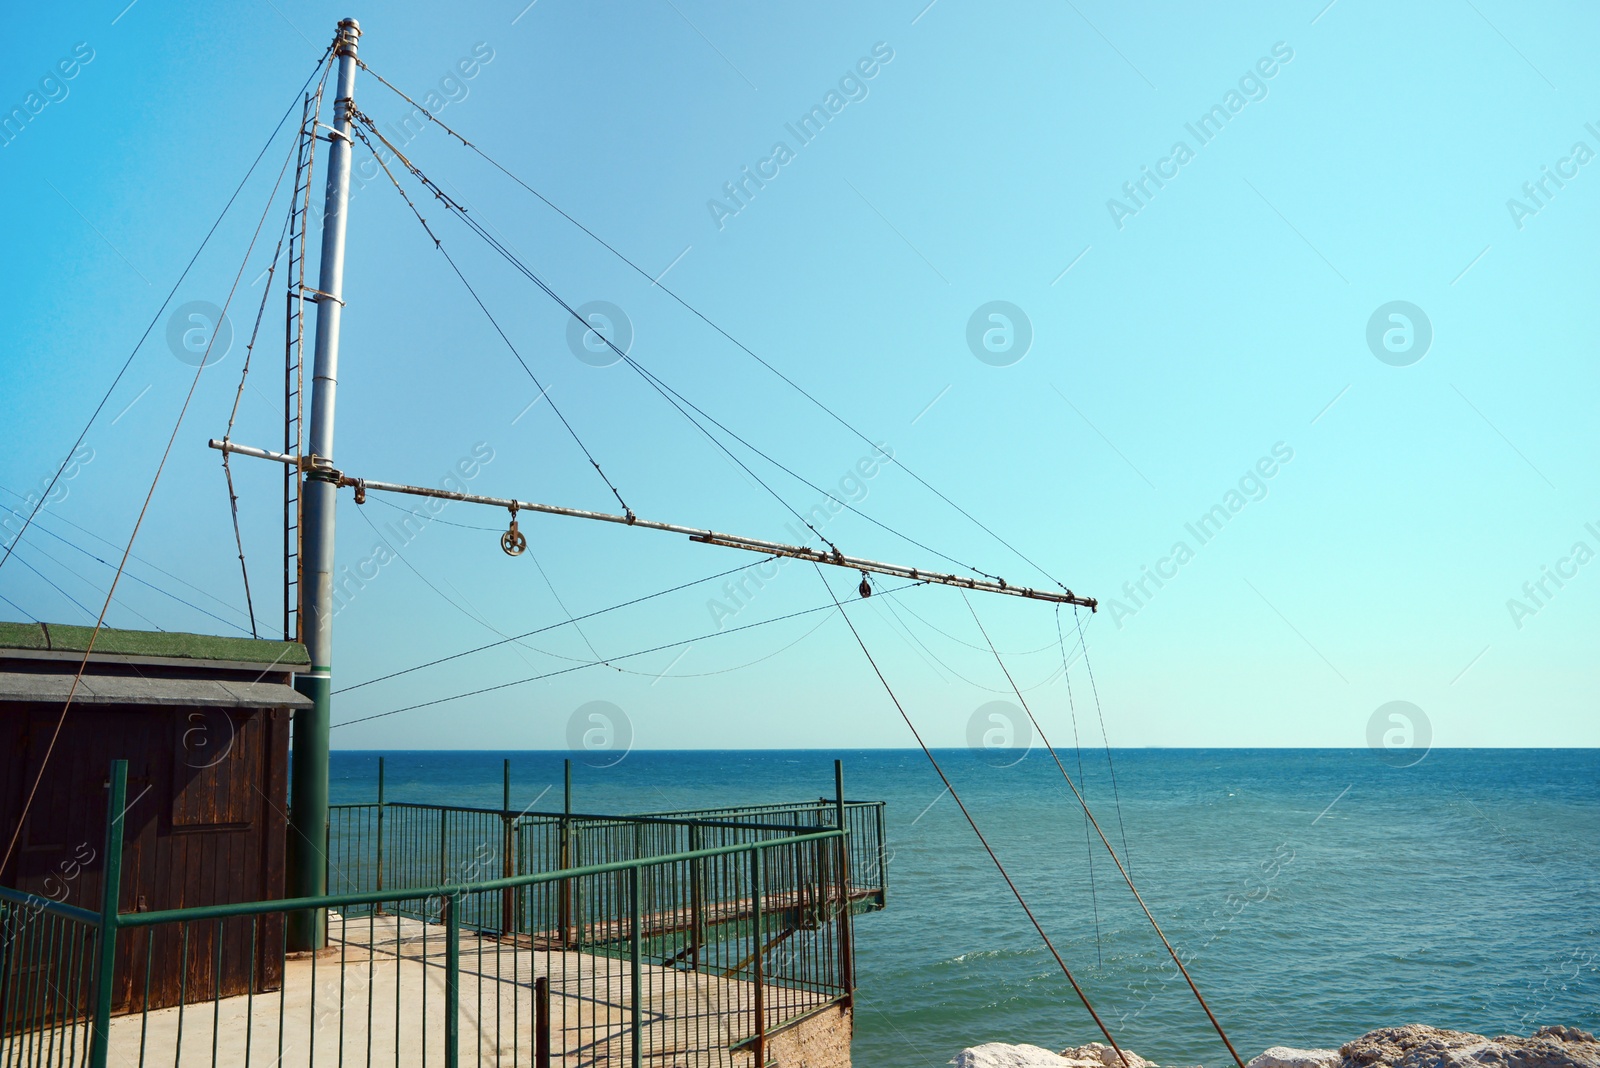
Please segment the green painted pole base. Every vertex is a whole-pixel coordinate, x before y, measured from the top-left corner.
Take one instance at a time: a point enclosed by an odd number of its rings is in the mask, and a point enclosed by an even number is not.
[[[325,669],[319,674],[300,675],[295,681],[296,689],[314,702],[313,708],[296,711],[293,724],[293,756],[287,850],[286,896],[293,898],[322,896],[327,893],[327,859],[329,755],[331,718],[331,684]],[[308,910],[288,914],[288,949],[293,952],[317,951],[326,945],[326,910]]]
[[[99,926],[91,1037],[88,1061],[90,1068],[108,1068],[110,1021],[114,998],[116,950],[124,831],[123,819],[126,809],[128,761],[120,759],[111,763],[107,804],[107,826],[104,840],[101,915]]]

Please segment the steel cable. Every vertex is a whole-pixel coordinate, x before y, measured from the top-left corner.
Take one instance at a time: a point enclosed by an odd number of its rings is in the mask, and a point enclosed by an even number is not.
[[[489,686],[338,723],[331,725],[336,727],[374,720],[401,713],[505,689],[570,673],[592,667],[607,666],[600,660],[555,670],[551,672]],[[663,644],[610,658],[614,662],[754,629],[775,623],[827,611],[836,605],[827,604],[800,610],[750,624],[707,633],[691,638]],[[907,583],[895,589],[904,589],[922,583]]]
[[[358,60],[362,68],[451,136],[576,227],[665,294],[861,440],[883,455],[876,443],[867,435],[728,332],[616,248],[487,154],[480,148],[452,129],[364,63]],[[1063,589],[1068,588],[1041,566],[899,460],[885,455],[885,461],[892,460],[913,479],[1025,562]],[[967,565],[962,565],[987,578],[998,578]]]
[[[930,749],[922,738],[911,718],[888,682],[818,566],[814,564],[819,577],[876,675],[940,779],[1034,928],[1097,1026],[1118,1055],[1125,1068],[1132,1068],[1129,1060],[1097,1012],[1016,885]]]
[[[133,361],[138,352],[206,247],[293,110],[292,102],[230,197],[136,343],[60,465],[21,529],[7,546],[4,556],[0,556],[0,568],[4,565],[53,489]],[[296,94],[298,101],[332,52],[331,44]]]
[[[610,349],[753,479],[835,553],[838,548],[685,410],[686,406],[732,439],[786,474],[871,523],[905,541],[984,578],[999,581],[1003,579],[932,547],[876,519],[807,479],[742,437],[670,386],[603,335],[594,332]],[[516,269],[587,328],[591,325],[501,241],[454,199],[445,193],[379,131],[369,116],[357,115],[371,131],[420,182],[455,216]],[[440,241],[417,212],[419,219],[437,246]],[[869,441],[878,455],[893,462],[878,445]],[[379,164],[388,172],[387,165],[379,157]]]
[[[333,691],[338,694],[361,688],[487,650],[578,622],[602,615],[736,573],[754,565],[743,565],[725,571],[650,594],[645,595],[617,604],[480,646],[396,671]]]
[[[1103,832],[1083,796],[1062,763],[1058,754],[1012,679],[1010,674],[999,654],[995,652],[995,659],[1033,726],[1067,784],[1125,881],[1130,891],[1181,973],[1213,1026],[1240,1068],[1246,1068],[1245,1062],[1240,1056],[1176,952],[1136,888],[1129,872]],[[985,641],[990,642],[987,633],[965,593],[962,594]]]
[[[58,740],[63,726],[91,657],[133,546],[143,523],[188,410],[196,392],[216,337],[216,331],[213,331],[199,362],[143,502],[101,609],[90,634],[61,711],[42,755],[38,768],[28,792],[4,855],[0,860],[0,872],[4,871],[8,865]],[[267,203],[255,229],[235,277],[220,311],[224,316],[233,299],[282,181],[293,155],[291,149],[267,199]],[[312,78],[308,78],[305,85],[309,85]]]
[[[597,336],[614,352],[634,370],[698,430],[784,508],[836,554],[840,553],[838,547],[823,535],[816,527],[791,505],[741,459],[684,409],[683,405],[689,403],[667,387],[643,368],[609,338],[596,332]],[[378,133],[374,126],[372,131],[384,142],[419,180],[457,217],[467,224],[469,228],[493,247],[517,269],[577,321],[589,329],[590,325],[576,310],[537,275],[524,265],[450,198],[441,191]],[[466,281],[459,268],[430,230],[430,236],[484,311],[493,323],[493,318],[476,293]]]
[[[452,269],[540,393],[615,498],[625,514],[631,517],[633,513],[591,452],[559,408],[509,337],[429,226],[396,178],[369,141],[362,126],[366,125],[404,162],[405,158],[385,140],[368,117],[352,107],[353,117],[357,120],[351,127],[373,155],[389,178],[394,187]]]

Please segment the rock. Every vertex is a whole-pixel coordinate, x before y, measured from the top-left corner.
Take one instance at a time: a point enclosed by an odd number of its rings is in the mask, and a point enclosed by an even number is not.
[[[1302,1049],[1283,1046],[1273,1046],[1248,1062],[1247,1068],[1341,1068],[1341,1054],[1339,1050],[1319,1049]]]
[[[962,1050],[950,1063],[959,1068],[1081,1068],[1080,1064],[1041,1047],[1023,1044],[987,1043]]]
[[[1084,1045],[1063,1050],[1060,1056],[1070,1062],[1081,1064],[1089,1068],[1124,1068],[1123,1062],[1114,1048],[1107,1044],[1098,1042],[1091,1042]],[[1126,1068],[1155,1068],[1153,1063],[1128,1050],[1123,1050],[1127,1060]]]
[[[1069,1048],[1057,1054],[1037,1046],[990,1043],[962,1050],[951,1063],[959,1068],[1125,1068],[1113,1047],[1102,1043],[1092,1042],[1081,1046]],[[1124,1051],[1127,1058],[1126,1068],[1156,1068],[1153,1063],[1129,1051]]]
[[[1544,1026],[1527,1038],[1505,1034],[1491,1038],[1482,1035],[1412,1024],[1372,1031],[1335,1050],[1273,1046],[1249,1062],[1247,1068],[1600,1068],[1600,1039],[1575,1027]],[[1105,1043],[1092,1042],[1055,1053],[1037,1046],[990,1043],[962,1050],[951,1063],[959,1068],[1124,1068],[1114,1049]],[[1153,1063],[1126,1050],[1128,1068],[1156,1068]]]
[[[1600,1044],[1591,1033],[1568,1027],[1544,1027],[1528,1038],[1506,1035],[1489,1038],[1481,1035],[1412,1024],[1373,1031],[1341,1047],[1341,1068],[1466,1068],[1473,1065],[1488,1068],[1600,1068]]]

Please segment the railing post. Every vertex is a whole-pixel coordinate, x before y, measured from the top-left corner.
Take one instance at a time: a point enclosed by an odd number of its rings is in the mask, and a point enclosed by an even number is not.
[[[506,757],[503,761],[503,786],[501,819],[503,824],[502,849],[502,877],[510,878],[513,874],[512,845],[512,816],[510,810],[510,760]],[[501,919],[500,930],[503,935],[512,932],[515,890],[509,886],[501,892]]]
[[[445,901],[446,919],[445,1051],[445,1068],[458,1068],[459,1061],[460,927],[460,892],[448,894]]]
[[[116,942],[123,844],[123,819],[126,806],[127,760],[114,760],[110,767],[106,830],[103,846],[101,911],[90,1058],[90,1068],[106,1068],[108,1060],[110,1019],[115,976]]]
[[[377,802],[376,887],[380,892],[383,888],[384,862],[385,794],[385,757],[378,756]],[[381,915],[384,911],[382,902],[376,904],[376,912]]]
[[[508,810],[502,813],[503,830],[502,847],[502,877],[509,878],[513,876],[513,817]],[[501,920],[500,929],[502,934],[510,934],[514,928],[515,901],[516,889],[512,887],[507,887],[502,890],[501,899]]]
[[[550,1068],[551,1041],[550,1028],[549,977],[540,976],[535,980],[535,1068]]]
[[[840,976],[847,1004],[853,999],[854,980],[853,969],[852,923],[850,891],[850,862],[848,829],[846,825],[842,760],[836,759],[834,763],[836,795],[835,806],[837,828],[840,832],[838,849],[840,910],[839,914]]]
[[[632,1068],[642,1068],[643,1058],[642,888],[642,864],[637,861],[630,870],[630,965],[632,1046],[631,1061]]]
[[[877,862],[879,901],[880,907],[886,907],[887,901],[887,877],[886,866],[887,862],[884,803],[880,801],[876,804]]]
[[[766,1030],[764,976],[764,933],[763,910],[764,884],[763,851],[757,844],[750,851],[753,934],[754,941],[752,962],[754,997],[754,1065],[758,1068],[764,1068],[766,1061]]]
[[[690,953],[693,970],[698,971],[704,936],[704,858],[698,858],[690,861],[690,894],[691,904]],[[691,825],[688,832],[689,848],[692,853],[701,849],[702,837],[698,825]]]
[[[570,832],[570,822],[572,806],[571,762],[568,758],[564,763],[564,813],[560,822],[558,844],[559,855],[558,860],[561,870],[572,867]],[[570,935],[572,919],[572,884],[570,880],[563,880],[559,885],[558,922],[561,930],[560,943],[564,948],[570,948],[574,940]]]
[[[448,863],[447,842],[448,820],[447,822],[448,809],[442,806],[439,810],[439,846],[438,869],[438,881],[441,886],[448,882]]]

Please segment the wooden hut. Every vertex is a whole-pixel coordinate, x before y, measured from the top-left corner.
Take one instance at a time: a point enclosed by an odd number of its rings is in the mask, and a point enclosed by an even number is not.
[[[284,891],[291,711],[311,704],[291,687],[293,673],[309,665],[304,647],[295,643],[160,632],[101,630],[85,665],[89,628],[0,622],[0,826],[7,841],[22,821],[15,849],[0,876],[0,885],[99,911],[110,762],[123,757],[129,764],[119,911],[133,912],[282,898]],[[119,940],[114,1002],[117,1012],[274,988],[281,982],[279,953],[251,949],[281,945],[281,917],[194,925],[185,939],[175,927],[130,932]],[[45,769],[30,807],[27,798],[42,765]],[[85,667],[64,715],[81,664]]]

